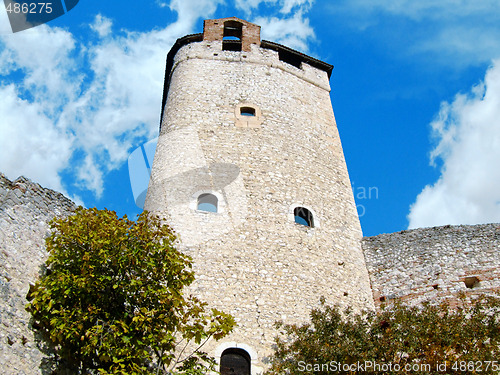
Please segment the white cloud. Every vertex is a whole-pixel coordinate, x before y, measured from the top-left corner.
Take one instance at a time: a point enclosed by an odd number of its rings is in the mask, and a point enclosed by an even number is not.
[[[171,0],[170,5],[170,9],[178,13],[178,20],[176,23],[179,29],[183,29],[179,36],[182,36],[191,31],[197,19],[202,18],[210,18],[216,10],[218,6],[225,3],[225,0]]]
[[[168,7],[168,5],[165,1],[157,0],[156,1],[157,5],[161,8]]]
[[[262,38],[268,40],[280,43],[303,52],[308,52],[308,42],[316,37],[313,28],[310,26],[308,18],[304,18],[301,12],[297,12],[292,17],[283,19],[275,17],[257,17],[253,22],[261,26],[262,34]]]
[[[246,15],[251,15],[253,11],[258,9],[261,4],[269,8],[279,6],[279,12],[285,14],[289,14],[293,10],[298,8],[299,11],[303,13],[309,10],[314,2],[314,0],[235,0],[235,6],[239,9],[245,12]]]
[[[413,48],[413,52],[433,55],[435,61],[462,66],[471,64],[476,65],[488,62],[496,58],[500,57],[500,27],[489,27],[485,25],[477,27],[471,27],[461,24],[454,24],[437,30],[432,38],[422,38]]]
[[[65,99],[74,97],[81,78],[74,74],[75,62],[70,56],[75,48],[75,42],[71,34],[61,29],[52,29],[43,25],[38,27],[3,37],[2,41],[4,46],[0,53],[0,72],[4,74],[12,70],[21,69],[25,75],[21,85],[17,88],[24,91],[29,91],[38,103],[44,101],[45,111],[54,110],[61,105]]]
[[[235,7],[243,11],[247,16],[251,15],[252,11],[257,10],[261,3],[266,4],[276,4],[278,0],[235,0]]]
[[[299,8],[301,12],[308,11],[311,7],[314,1],[315,0],[283,0],[285,1],[281,1],[282,7],[281,12],[285,14],[289,14],[293,9],[297,7]]]
[[[101,38],[105,37],[109,35],[111,31],[112,23],[110,19],[101,15],[102,14],[98,14],[95,18],[95,19],[94,23],[90,25],[90,28],[96,32]]]
[[[68,163],[74,138],[54,120],[54,116],[67,101],[73,97],[79,86],[78,77],[74,76],[68,82],[69,74],[74,65],[69,57],[74,48],[74,40],[70,34],[61,30],[52,30],[45,26],[2,37],[3,47],[0,54],[0,73],[4,74],[21,69],[24,75],[23,83],[17,85],[0,83],[0,135],[0,169],[11,178],[15,178],[22,174],[54,189],[64,191],[58,173]]]
[[[434,185],[425,187],[411,207],[409,215],[409,228],[451,224],[470,224],[490,222],[500,222],[500,108],[500,61],[496,61],[488,71],[482,84],[472,89],[470,95],[457,95],[453,103],[444,103],[436,120],[431,124],[433,131],[439,142],[430,156],[433,164],[438,158],[442,161],[441,176]]]
[[[428,18],[444,20],[447,19],[455,19],[458,17],[469,17],[479,15],[483,15],[498,10],[498,0],[484,0],[480,1],[474,0],[463,0],[458,2],[455,0],[442,0],[438,2],[434,0],[422,0],[418,1],[408,0],[398,0],[394,1],[380,0],[349,0],[349,2],[340,3],[339,6],[348,7],[354,9],[358,9],[359,12],[368,11],[380,11],[396,15],[402,15],[417,20]]]
[[[429,57],[433,64],[440,63],[462,67],[469,65],[486,64],[500,56],[500,13],[498,9],[499,4],[497,0],[486,0],[482,1],[472,0],[444,0],[440,1],[428,0],[415,1],[409,0],[388,1],[384,0],[341,0],[327,4],[331,13],[338,21],[367,32],[373,33],[382,40],[385,46],[394,49],[397,53],[416,54]]]
[[[191,32],[200,17],[210,17],[222,1],[171,0],[170,8],[178,14],[177,20],[163,29],[143,33],[129,32],[124,36],[111,34],[112,21],[98,14],[91,27],[100,38],[97,42],[81,43],[76,41],[70,32],[44,25],[18,33],[0,37],[0,75],[0,96],[0,170],[12,178],[23,175],[51,188],[65,192],[60,173],[67,172],[74,174],[76,184],[101,196],[106,173],[121,166],[128,157],[131,148],[138,138],[152,138],[157,135],[162,93],[166,54],[176,39]],[[16,78],[16,86],[10,84],[12,75],[22,75],[21,79]]]
[[[64,168],[70,157],[73,140],[72,136],[59,129],[44,112],[43,104],[27,102],[19,97],[14,85],[0,87],[0,119],[0,130],[1,134],[0,141],[0,159],[1,170],[11,179],[16,178],[20,175],[24,175],[44,185],[60,191],[64,190],[57,172]]]

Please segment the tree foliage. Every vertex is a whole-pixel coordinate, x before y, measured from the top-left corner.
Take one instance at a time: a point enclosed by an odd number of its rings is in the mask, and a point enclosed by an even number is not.
[[[235,320],[230,316],[218,310],[206,311],[206,304],[195,298],[183,296],[183,288],[195,281],[190,258],[175,249],[176,237],[170,228],[145,212],[134,222],[125,218],[118,218],[115,212],[107,210],[85,209],[80,207],[72,217],[51,221],[52,234],[46,241],[49,257],[46,264],[47,270],[30,292],[28,310],[32,313],[33,324],[55,348],[57,366],[76,374],[162,374],[175,368],[185,374],[200,373],[214,364],[213,360],[200,350],[200,346],[210,337],[220,339],[232,330]]]
[[[343,311],[337,307],[326,305],[323,301],[321,308],[311,311],[311,322],[300,326],[277,323],[282,335],[275,340],[277,344],[268,375],[280,374],[320,374],[341,373],[350,374],[366,372],[376,374],[399,374],[403,373],[436,374],[440,373],[455,374],[498,374],[500,369],[500,302],[498,298],[484,297],[472,303],[461,303],[458,307],[452,308],[447,304],[435,305],[427,304],[412,307],[401,304],[397,304],[377,314],[368,311],[358,315],[348,309]]]

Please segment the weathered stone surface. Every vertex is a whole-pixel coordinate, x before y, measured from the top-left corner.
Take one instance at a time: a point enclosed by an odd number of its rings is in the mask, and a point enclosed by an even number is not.
[[[226,347],[245,348],[252,358],[252,373],[259,373],[272,349],[275,333],[274,322],[280,319],[293,324],[306,321],[312,307],[317,306],[322,295],[330,302],[352,307],[357,310],[373,307],[369,280],[360,244],[362,235],[329,94],[330,90],[328,72],[304,63],[299,68],[283,61],[277,51],[251,44],[246,52],[223,51],[220,33],[200,41],[190,43],[177,50],[171,72],[167,72],[170,82],[145,208],[163,216],[179,234],[183,251],[193,257],[197,280],[190,291],[211,305],[234,315],[239,326],[223,343],[210,343],[207,350],[218,355]],[[206,192],[218,197],[218,213],[197,211],[197,198]],[[314,214],[314,229],[294,223],[294,207],[305,207]],[[244,121],[239,115],[242,108],[252,108],[256,121]],[[242,44],[247,43],[243,34]]]
[[[388,302],[396,298],[409,303],[419,303],[425,300],[439,301],[448,300],[455,301],[459,292],[464,292],[469,298],[476,295],[500,291],[500,224],[484,224],[482,225],[463,225],[416,229],[364,238],[362,244],[371,281],[375,303]],[[466,283],[468,277],[471,282],[468,288]]]
[[[26,298],[30,284],[34,283],[47,256],[44,240],[49,233],[48,223],[54,216],[66,216],[75,209],[75,205],[72,201],[55,191],[43,188],[39,185],[21,177],[12,182],[0,173],[0,333],[0,372],[7,375],[34,374],[45,374],[42,361],[44,356],[37,347],[33,333],[29,324],[30,316],[25,310]]]
[[[224,343],[210,343],[209,352],[219,358],[224,348],[237,347],[246,350],[252,359],[252,374],[260,373],[272,348],[275,320],[302,323],[322,295],[330,302],[360,310],[397,298],[416,303],[426,300],[454,299],[459,291],[467,291],[468,297],[500,290],[500,225],[451,226],[410,230],[363,239],[329,96],[328,73],[305,63],[297,67],[282,61],[275,50],[263,48],[257,42],[260,29],[246,22],[242,52],[222,51],[220,24],[206,23],[209,34],[203,41],[188,44],[178,51],[173,65],[169,92],[145,207],[164,216],[179,233],[181,249],[193,257],[196,281],[190,291],[210,304],[234,315],[240,326]],[[48,222],[55,216],[66,216],[75,209],[75,204],[62,195],[21,177],[13,182],[0,173],[0,373],[10,375],[51,373],[44,365],[44,356],[35,343],[25,306],[30,283],[34,283],[47,256],[44,240],[49,233]],[[203,193],[213,193],[218,199],[218,213],[197,210],[197,197]],[[308,208],[314,215],[314,228],[294,223],[294,209],[297,205]],[[254,108],[255,118],[245,118],[240,108]]]

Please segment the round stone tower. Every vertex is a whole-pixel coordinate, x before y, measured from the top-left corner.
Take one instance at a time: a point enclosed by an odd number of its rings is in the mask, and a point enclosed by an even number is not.
[[[265,369],[267,356],[271,353],[275,332],[274,321],[298,323],[307,321],[311,308],[317,306],[322,295],[329,302],[351,307],[356,310],[373,308],[373,300],[361,245],[362,234],[330,99],[329,77],[333,66],[281,45],[260,39],[260,26],[235,18],[205,20],[203,33],[179,38],[168,55],[160,132],[144,209],[164,217],[179,235],[183,251],[193,258],[196,281],[190,291],[211,305],[233,315],[239,326],[222,342],[211,342],[205,349],[219,361],[221,374],[259,374]]]

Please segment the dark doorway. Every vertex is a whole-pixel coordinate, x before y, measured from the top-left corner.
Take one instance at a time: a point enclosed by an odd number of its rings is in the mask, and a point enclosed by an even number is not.
[[[250,356],[245,350],[237,348],[229,348],[224,351],[221,356],[220,367],[220,375],[250,375]]]

